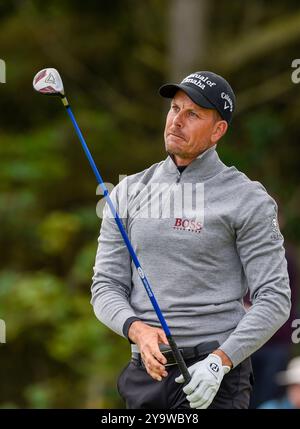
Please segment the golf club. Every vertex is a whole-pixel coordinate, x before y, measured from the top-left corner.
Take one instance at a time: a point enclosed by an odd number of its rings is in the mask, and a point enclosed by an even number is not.
[[[86,155],[98,182],[101,186],[106,200],[114,217],[118,227],[134,263],[138,273],[163,329],[167,338],[175,359],[186,383],[190,381],[191,377],[189,373],[181,353],[175,341],[172,336],[169,328],[157,302],[151,288],[147,278],[141,266],[137,256],[133,248],[119,216],[109,195],[109,193],[98,170],[86,143],[79,127],[73,114],[70,106],[65,95],[62,80],[57,70],[53,68],[47,68],[38,72],[33,79],[33,87],[37,92],[48,95],[59,96],[69,115]]]

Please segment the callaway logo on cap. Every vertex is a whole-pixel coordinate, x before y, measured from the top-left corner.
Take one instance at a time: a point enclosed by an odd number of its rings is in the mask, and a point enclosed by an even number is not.
[[[235,107],[235,95],[229,83],[222,77],[210,71],[200,71],[191,74],[183,79],[180,84],[174,84],[172,83],[163,85],[159,90],[160,95],[167,98],[173,98],[176,92],[180,89],[184,91],[193,101],[201,107],[215,109],[219,112],[220,116],[230,124]]]

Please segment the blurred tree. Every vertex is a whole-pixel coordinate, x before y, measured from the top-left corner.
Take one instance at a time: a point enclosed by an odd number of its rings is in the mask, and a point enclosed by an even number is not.
[[[206,56],[208,32],[207,22],[209,3],[207,0],[171,0],[169,7],[168,43],[169,51],[169,65],[170,80],[176,82],[192,71],[201,70]]]

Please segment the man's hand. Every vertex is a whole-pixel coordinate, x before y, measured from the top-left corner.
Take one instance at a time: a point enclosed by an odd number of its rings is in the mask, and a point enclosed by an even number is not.
[[[201,361],[196,363],[188,368],[191,375],[191,381],[182,389],[187,395],[187,399],[190,403],[190,408],[206,409],[212,402],[219,388],[224,375],[230,370],[230,366],[223,366],[221,357],[216,354],[209,354],[207,358]],[[180,383],[185,383],[182,375],[175,379],[175,382]]]
[[[162,329],[152,327],[140,321],[136,321],[131,324],[128,332],[128,336],[131,341],[138,345],[147,373],[156,380],[161,381],[162,377],[166,377],[168,374],[164,366],[167,361],[166,359],[160,351],[159,344],[169,345],[168,341],[164,332]]]

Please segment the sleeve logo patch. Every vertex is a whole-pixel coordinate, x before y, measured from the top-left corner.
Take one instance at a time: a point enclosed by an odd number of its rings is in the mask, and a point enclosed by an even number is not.
[[[272,232],[271,236],[272,240],[278,240],[282,238],[282,235],[281,235],[277,219],[278,218],[274,217],[271,220],[271,226]]]

